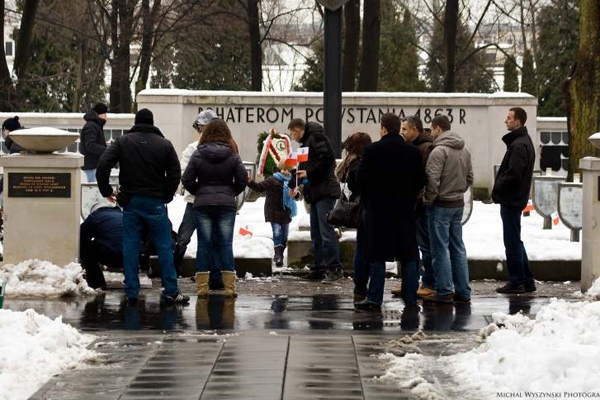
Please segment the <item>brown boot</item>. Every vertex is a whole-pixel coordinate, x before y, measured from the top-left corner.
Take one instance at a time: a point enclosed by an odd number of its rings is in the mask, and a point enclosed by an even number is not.
[[[195,275],[195,280],[197,289],[197,293],[198,297],[206,297],[208,296],[209,286],[209,272],[197,272]]]
[[[223,284],[225,288],[225,296],[232,297],[237,297],[236,286],[236,275],[235,271],[222,271],[222,278]]]

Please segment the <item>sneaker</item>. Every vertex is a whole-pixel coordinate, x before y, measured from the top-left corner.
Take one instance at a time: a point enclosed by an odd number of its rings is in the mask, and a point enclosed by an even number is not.
[[[323,271],[317,270],[311,270],[311,272],[306,275],[301,277],[300,279],[310,281],[320,281],[324,279],[325,274]]]
[[[455,294],[453,298],[454,303],[466,304],[471,302],[471,298],[469,297],[462,296]]]
[[[530,282],[532,283],[525,283],[524,286],[524,291],[528,293],[537,291],[536,284],[535,286],[535,281]]]
[[[524,285],[513,285],[509,283],[508,283],[503,286],[496,289],[497,294],[498,293],[507,294],[521,294],[525,293]]]
[[[434,295],[436,294],[436,291],[433,289],[426,287],[420,287],[417,291],[417,296],[422,298]]]
[[[330,284],[337,281],[342,279],[343,277],[343,273],[341,269],[334,269],[336,270],[331,270],[326,272],[324,279],[323,278],[322,283],[326,284]]]
[[[163,298],[166,302],[170,303],[179,304],[185,304],[189,303],[190,297],[179,292],[174,293],[176,294],[171,295],[167,295],[163,294]]]
[[[367,299],[364,300],[359,302],[354,303],[354,306],[355,310],[359,311],[374,312],[381,312],[381,306],[376,303],[372,302]]]
[[[423,299],[425,304],[436,305],[448,305],[453,304],[454,300],[454,295],[452,294],[445,295],[441,296],[439,296],[437,294],[426,297]]]

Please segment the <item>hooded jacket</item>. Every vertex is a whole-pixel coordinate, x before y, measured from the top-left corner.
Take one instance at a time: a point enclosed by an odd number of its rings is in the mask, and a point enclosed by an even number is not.
[[[510,207],[521,208],[525,207],[529,198],[532,179],[533,170],[535,162],[535,150],[532,142],[526,127],[522,127],[504,135],[502,139],[506,145],[507,149],[497,174],[492,192],[492,198],[494,202]]]
[[[301,163],[297,169],[306,171],[308,182],[304,188],[304,195],[305,199],[308,204],[313,204],[322,199],[327,198],[339,198],[341,193],[340,186],[335,176],[336,161],[334,152],[330,142],[323,132],[323,127],[319,124],[315,122],[308,122],[305,128],[305,132],[300,142],[302,147],[309,147],[308,161]]]
[[[460,207],[464,206],[464,194],[473,183],[473,174],[471,156],[465,146],[464,140],[456,133],[449,131],[445,131],[433,140],[433,149],[430,153],[426,166],[427,184],[424,196],[424,204],[442,207]]]
[[[239,155],[235,153],[230,146],[222,143],[205,143],[199,145],[190,160],[182,178],[182,182],[186,190],[195,195],[194,207],[217,206],[236,209],[236,202],[235,197],[243,191],[247,184],[247,172]]]
[[[104,136],[103,127],[105,125],[106,121],[98,117],[98,115],[95,111],[90,110],[83,117],[86,122],[80,133],[80,152],[84,157],[84,164],[82,169],[97,169],[100,158],[106,149],[108,147]]]
[[[110,171],[118,162],[120,167],[119,174],[120,194],[130,197],[136,195],[162,198],[166,204],[171,201],[178,187],[181,176],[180,164],[175,150],[171,142],[165,138],[161,131],[157,127],[147,124],[139,124],[133,126],[127,133],[114,141],[101,157],[96,174],[97,181],[100,192],[105,197],[109,196],[114,191],[109,183]]]

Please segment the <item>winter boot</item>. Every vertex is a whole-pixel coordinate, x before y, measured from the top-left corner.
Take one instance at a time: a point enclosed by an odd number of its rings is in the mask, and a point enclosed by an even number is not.
[[[225,288],[225,296],[230,297],[237,297],[236,286],[236,275],[235,271],[222,271],[222,276],[223,284]]]
[[[197,272],[195,275],[195,280],[197,289],[197,293],[198,297],[206,297],[208,296],[209,286],[208,284],[209,280],[209,272]]]
[[[274,247],[274,259],[275,265],[280,268],[283,264],[283,254],[285,247],[282,245],[278,245]]]

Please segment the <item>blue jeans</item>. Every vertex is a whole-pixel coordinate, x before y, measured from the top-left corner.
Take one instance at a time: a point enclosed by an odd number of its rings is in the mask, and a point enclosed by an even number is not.
[[[180,266],[185,255],[187,247],[190,242],[194,232],[196,229],[196,223],[194,215],[193,205],[190,203],[186,203],[186,207],[184,213],[182,221],[179,227],[175,255],[175,262],[176,266]],[[220,285],[222,281],[221,272],[217,258],[213,257],[210,269],[210,285]],[[213,248],[213,256],[218,253],[216,248]]]
[[[417,301],[417,297],[416,293],[418,288],[419,272],[418,266],[416,261],[401,262],[401,272],[402,278],[401,285],[402,299],[406,305],[415,305]],[[367,294],[367,301],[382,305],[383,299],[385,283],[385,262],[369,262],[369,282]]]
[[[273,234],[273,238],[274,246],[282,245],[285,246],[287,245],[288,236],[289,228],[289,224],[280,224],[271,222],[271,225]]]
[[[86,169],[82,170],[86,177],[87,182],[89,183],[93,183],[97,182],[95,174],[96,174],[96,169]]]
[[[165,295],[172,295],[178,293],[177,276],[173,260],[173,240],[171,234],[171,226],[163,200],[159,198],[134,195],[123,211],[123,262],[125,281],[125,291],[128,298],[134,298],[138,296],[140,288],[138,273],[140,248],[142,240],[141,236],[143,224],[148,227],[151,239],[157,251],[160,267],[160,273]]]
[[[529,267],[528,256],[521,238],[521,217],[522,209],[501,205],[500,212],[503,225],[503,235],[507,265],[509,276],[509,283],[512,285],[519,285],[527,283],[533,283],[534,277]]]
[[[310,205],[310,230],[313,252],[315,256],[315,269],[337,268],[341,266],[339,252],[339,242],[333,226],[327,223],[326,216],[334,207],[336,200],[335,198],[324,198]]]
[[[422,285],[427,288],[434,289],[436,288],[435,273],[432,264],[430,245],[429,226],[429,211],[426,207],[421,215],[417,218],[417,236],[416,234],[417,241],[421,254],[421,259],[424,270],[422,277]]]
[[[214,209],[201,207],[194,209],[194,215],[196,223],[198,242],[196,260],[196,272],[209,272],[211,261],[215,259],[222,271],[235,271],[233,251],[233,233],[235,221],[236,210],[232,209]]]
[[[453,293],[453,283],[456,295],[466,298],[470,298],[471,290],[469,283],[469,272],[466,251],[462,238],[462,225],[461,221],[463,213],[463,207],[447,208],[434,206],[429,209],[429,229],[433,269],[436,274],[436,291],[438,296],[445,296]]]

